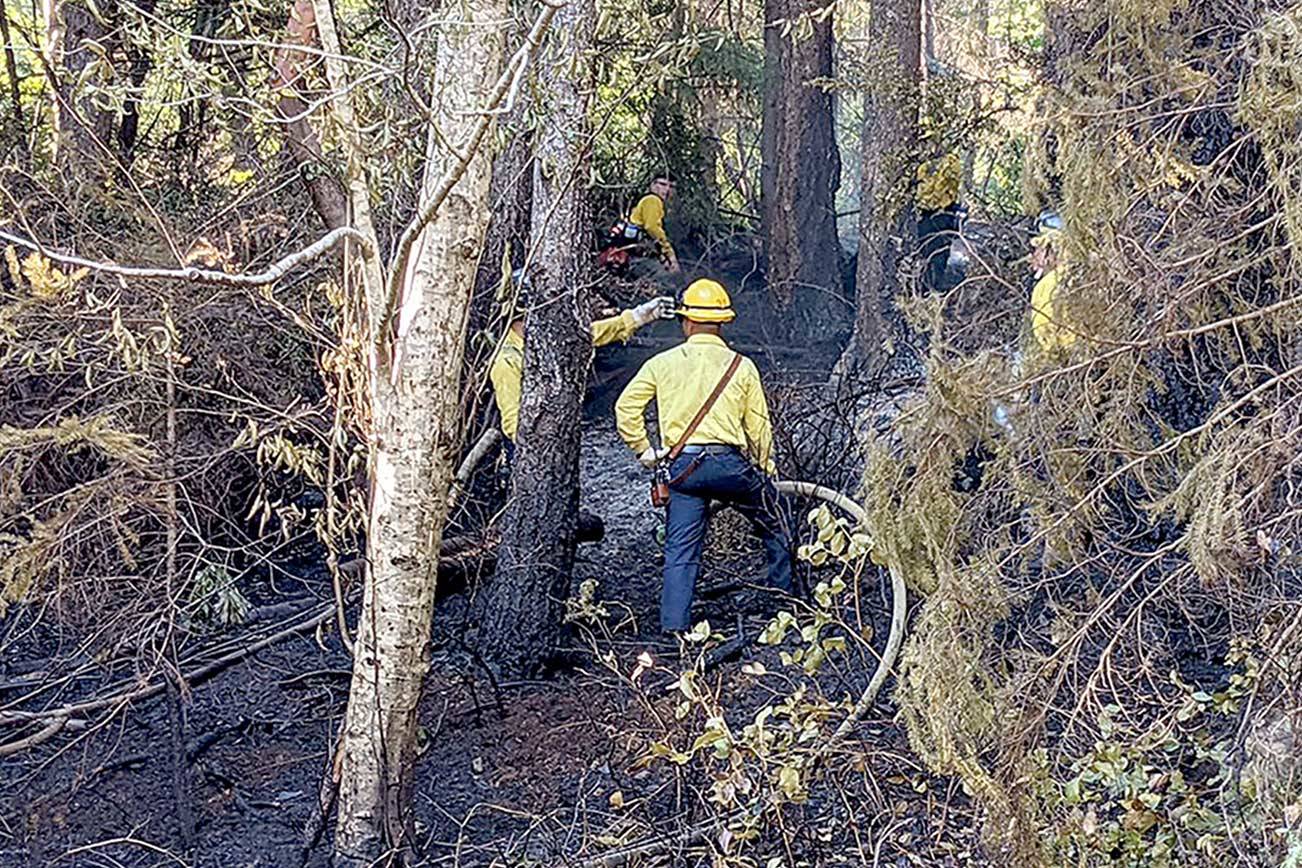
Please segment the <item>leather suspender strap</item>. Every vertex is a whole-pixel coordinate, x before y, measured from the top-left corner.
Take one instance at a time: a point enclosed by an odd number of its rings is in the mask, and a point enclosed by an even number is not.
[[[722,393],[732,378],[741,363],[742,357],[739,353],[735,353],[731,363],[716,386],[666,457],[665,462],[670,465],[677,459],[687,444],[690,437],[696,430]]]

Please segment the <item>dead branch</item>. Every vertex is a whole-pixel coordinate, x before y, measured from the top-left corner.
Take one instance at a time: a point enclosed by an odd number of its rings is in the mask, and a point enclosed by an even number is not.
[[[0,725],[58,718],[67,719],[153,697],[166,689],[166,677],[156,682],[104,697],[37,712],[10,710],[0,712]],[[285,639],[313,629],[334,615],[333,604],[322,607],[308,618],[182,675],[183,680],[191,685],[204,680],[238,662]]]
[[[363,234],[350,227],[341,227],[328,233],[309,246],[284,257],[263,271],[252,273],[232,273],[194,267],[168,268],[125,266],[113,262],[97,261],[52,251],[39,242],[0,230],[0,240],[38,253],[55,262],[75,268],[85,268],[98,273],[145,279],[175,279],[220,286],[248,288],[269,285],[281,279],[294,269],[318,258],[345,240],[351,240],[369,248],[369,242]]]

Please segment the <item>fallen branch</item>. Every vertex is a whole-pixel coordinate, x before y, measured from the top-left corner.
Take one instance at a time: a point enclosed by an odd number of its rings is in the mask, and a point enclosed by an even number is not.
[[[108,708],[154,697],[166,689],[166,678],[154,683],[143,685],[134,689],[104,697],[37,712],[11,710],[0,712],[0,725],[61,718],[65,720]],[[334,615],[333,605],[327,605],[307,619],[215,660],[203,666],[183,674],[182,678],[188,684],[193,685],[252,655],[285,639],[314,629]]]
[[[63,730],[70,720],[67,716],[58,716],[36,733],[21,739],[0,745],[0,758],[9,756],[38,745],[48,740]]]
[[[263,271],[254,273],[231,273],[195,267],[169,268],[126,266],[111,262],[89,260],[81,257],[54,252],[39,242],[0,230],[0,240],[38,253],[55,262],[69,266],[117,276],[147,279],[176,279],[221,286],[246,288],[262,286],[274,283],[296,268],[319,257],[344,241],[353,240],[366,247],[368,243],[364,235],[350,227],[340,227],[328,233],[309,246],[284,257]]]

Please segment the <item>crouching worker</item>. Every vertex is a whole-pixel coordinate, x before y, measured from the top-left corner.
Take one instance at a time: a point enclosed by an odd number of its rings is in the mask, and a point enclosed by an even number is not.
[[[678,273],[680,269],[676,253],[664,227],[666,208],[674,189],[674,182],[666,174],[659,174],[653,179],[648,192],[639,200],[626,219],[617,223],[602,241],[602,251],[598,259],[599,264],[608,269],[621,273],[628,269],[631,256],[657,255],[670,273]]]
[[[489,373],[504,435],[508,461],[513,458],[522,392],[525,312],[533,305],[531,281],[522,277],[522,269],[517,269],[513,276],[517,292],[515,311],[510,326],[497,348]],[[658,319],[672,319],[674,315],[674,300],[666,295],[621,312],[618,316],[596,320],[591,325],[592,344],[597,347],[628,339],[640,328]]]
[[[721,336],[721,326],[735,318],[726,289],[713,280],[701,279],[687,287],[679,310],[685,342],[648,360],[618,398],[615,410],[619,434],[645,467],[654,468],[666,461],[669,481],[661,617],[664,631],[681,631],[690,628],[690,611],[699,572],[710,498],[735,506],[754,523],[764,543],[770,585],[789,594],[793,588],[790,538],[773,482],[772,433],[767,403],[754,362],[730,349]],[[647,436],[644,411],[653,398],[656,402],[662,448],[652,447]]]

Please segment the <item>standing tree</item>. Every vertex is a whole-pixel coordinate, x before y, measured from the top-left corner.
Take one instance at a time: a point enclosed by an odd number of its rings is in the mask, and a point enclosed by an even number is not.
[[[367,545],[369,560],[355,647],[353,676],[340,746],[342,761],[335,845],[335,865],[369,865],[390,854],[403,858],[410,852],[409,790],[416,751],[417,711],[425,674],[439,552],[461,425],[460,389],[466,325],[477,259],[488,221],[490,158],[480,148],[513,81],[517,81],[556,9],[546,5],[523,47],[494,83],[503,50],[499,23],[508,15],[505,0],[471,0],[443,13],[435,56],[423,178],[417,212],[395,242],[392,260],[383,268],[371,213],[372,175],[359,121],[355,114],[330,0],[314,0],[313,6],[332,99],[331,108],[347,164],[345,173],[352,223],[363,242],[350,270],[365,293],[368,321],[362,343],[367,349],[372,426],[369,445],[370,500]]]
[[[573,566],[579,498],[579,453],[582,402],[592,350],[587,284],[590,225],[586,186],[589,175],[588,86],[595,17],[592,0],[576,0],[557,13],[560,24],[553,37],[549,62],[539,70],[545,122],[539,132],[534,163],[532,250],[535,305],[526,315],[523,390],[509,504],[496,575],[485,598],[482,644],[485,655],[505,673],[526,674],[535,671],[555,645],[561,622],[560,613]]]
[[[272,82],[279,96],[275,111],[283,127],[288,152],[301,177],[319,215],[327,228],[334,229],[347,224],[347,202],[343,189],[324,163],[320,141],[309,120],[309,112],[300,92],[303,82],[303,65],[307,56],[306,49],[313,47],[317,39],[315,13],[312,0],[293,0],[287,22],[285,40],[274,53]]]
[[[765,0],[765,58],[761,153],[762,218],[770,299],[793,337],[811,340],[827,339],[829,323],[839,320],[840,250],[836,232],[835,193],[840,183],[840,160],[835,137],[832,94],[818,83],[832,75],[833,42],[831,8],[816,0]]]
[[[55,154],[59,164],[81,175],[96,175],[104,160],[113,125],[113,116],[108,110],[97,105],[91,93],[95,82],[107,78],[112,67],[107,58],[107,29],[103,15],[81,0],[50,1],[46,8],[47,44],[52,54],[51,68],[58,69],[60,74],[53,86],[54,112]]]
[[[900,286],[899,272],[903,255],[911,249],[916,217],[913,206],[914,151],[919,134],[922,47],[921,4],[918,0],[873,0],[869,28],[869,78],[862,132],[862,174],[860,230],[856,279],[856,313],[853,333],[835,370],[838,376],[878,370],[890,353],[884,313]]]

